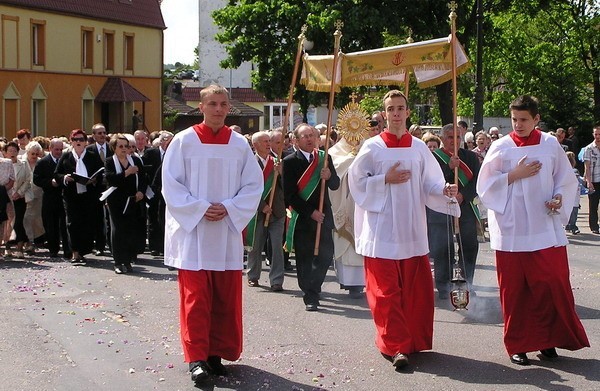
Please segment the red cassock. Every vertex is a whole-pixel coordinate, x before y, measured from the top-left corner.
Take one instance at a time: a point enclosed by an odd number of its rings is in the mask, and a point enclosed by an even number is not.
[[[229,361],[235,361],[241,356],[243,340],[242,315],[242,270],[214,271],[203,270],[197,271],[179,270],[178,278],[180,294],[180,320],[181,336],[185,362],[204,361],[210,356],[218,356]]]
[[[377,330],[376,344],[381,352],[390,356],[400,353],[406,354],[431,349],[433,335],[434,303],[433,286],[430,263],[427,255],[401,260],[394,260],[378,258],[365,257],[366,289],[366,295]]]
[[[509,355],[557,347],[569,350],[575,350],[590,346],[584,329],[575,311],[574,298],[569,279],[569,271],[566,246],[559,246],[528,252],[516,252],[496,251],[497,272],[500,290],[500,297],[504,319],[504,343]]]

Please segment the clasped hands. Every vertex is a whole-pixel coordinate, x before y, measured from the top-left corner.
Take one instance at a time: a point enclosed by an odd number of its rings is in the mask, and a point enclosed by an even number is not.
[[[223,219],[227,214],[227,209],[220,203],[211,203],[211,205],[207,210],[204,215],[208,221],[219,221]]]

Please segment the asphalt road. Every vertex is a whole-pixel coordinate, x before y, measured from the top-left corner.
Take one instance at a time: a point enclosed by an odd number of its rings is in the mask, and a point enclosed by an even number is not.
[[[581,235],[571,236],[569,250],[572,282],[578,311],[593,347],[574,352],[559,350],[560,359],[553,362],[543,361],[531,353],[531,367],[520,367],[510,363],[502,343],[502,324],[493,256],[488,243],[481,244],[475,280],[476,297],[471,300],[468,311],[453,311],[448,301],[436,301],[433,351],[410,355],[411,368],[398,373],[379,354],[374,345],[374,328],[365,299],[351,299],[340,289],[331,270],[323,287],[322,310],[310,313],[305,311],[294,273],[287,273],[282,294],[269,292],[266,271],[261,278],[262,288],[244,287],[244,309],[245,345],[241,360],[228,364],[230,376],[209,381],[202,389],[207,390],[512,390],[600,390],[600,362],[597,358],[600,344],[600,236],[591,234],[582,213],[580,220]],[[178,332],[178,298],[176,272],[167,270],[160,259],[145,254],[135,266],[135,274],[115,275],[110,257],[92,257],[87,266],[71,266],[64,260],[52,261],[43,253],[25,260],[0,260],[0,390],[194,390],[182,356]]]

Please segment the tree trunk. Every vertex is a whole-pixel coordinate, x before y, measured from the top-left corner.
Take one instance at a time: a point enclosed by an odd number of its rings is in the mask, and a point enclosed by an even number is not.
[[[438,101],[442,125],[453,123],[453,110],[452,97],[451,80],[442,84],[436,85],[436,90]]]
[[[593,72],[593,100],[594,98],[593,111],[594,123],[599,125],[600,121],[600,71]]]

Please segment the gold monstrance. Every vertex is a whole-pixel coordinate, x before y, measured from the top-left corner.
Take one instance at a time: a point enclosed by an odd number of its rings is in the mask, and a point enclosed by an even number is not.
[[[368,138],[369,121],[367,119],[368,113],[355,102],[357,96],[353,93],[351,96],[352,101],[343,108],[338,115],[336,127],[337,126],[339,136],[343,137],[349,144],[353,146],[353,152],[356,153],[358,147],[363,140]]]

